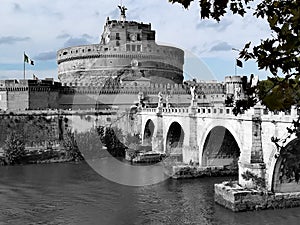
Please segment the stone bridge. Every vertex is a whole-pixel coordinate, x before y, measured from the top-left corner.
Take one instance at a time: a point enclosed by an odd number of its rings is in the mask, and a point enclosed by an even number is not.
[[[295,141],[296,137],[292,135],[290,138],[286,128],[292,126],[292,121],[298,118],[299,113],[294,107],[288,112],[282,112],[276,113],[268,111],[261,106],[258,105],[236,116],[232,112],[232,108],[223,106],[205,107],[173,108],[165,108],[161,107],[144,109],[140,112],[142,128],[142,138],[144,144],[152,144],[152,149],[158,151],[177,156],[185,163],[192,163],[204,167],[238,165],[239,173],[239,184],[246,186],[253,186],[252,182],[244,180],[241,175],[247,170],[261,177],[265,178],[268,190],[283,192],[287,192],[296,189],[300,191],[300,186],[296,180],[288,180],[284,173],[287,169],[284,164],[285,160],[278,156],[279,151],[275,144],[271,141],[272,137],[276,137],[280,139],[282,145],[286,148]]]

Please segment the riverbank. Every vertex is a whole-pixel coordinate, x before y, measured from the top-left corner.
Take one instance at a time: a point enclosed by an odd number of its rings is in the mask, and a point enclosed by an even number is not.
[[[225,166],[203,167],[188,165],[177,165],[173,166],[166,166],[166,174],[172,178],[175,179],[187,179],[205,177],[213,177],[232,176],[237,176],[238,172],[236,168],[228,167]]]

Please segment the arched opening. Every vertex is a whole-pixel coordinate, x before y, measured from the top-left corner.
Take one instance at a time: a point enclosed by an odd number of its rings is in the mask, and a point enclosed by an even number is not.
[[[207,136],[204,145],[202,157],[202,166],[212,167],[215,166],[221,166],[225,167],[229,169],[238,170],[238,159],[240,155],[240,150],[238,145],[235,139],[229,130],[221,126],[217,126],[212,129]]]
[[[300,192],[300,182],[299,184],[300,178],[300,139],[297,138],[287,144],[281,151],[280,155],[277,160],[274,171],[273,175],[272,190],[275,192]]]
[[[182,149],[184,137],[184,132],[181,126],[178,122],[173,122],[170,126],[167,134],[166,143],[166,153],[170,155],[171,156],[176,157],[179,159],[177,160],[182,160]]]
[[[153,121],[149,119],[146,123],[144,133],[144,139],[143,141],[144,145],[148,146],[152,146],[152,139],[154,131],[155,126],[154,125]]]

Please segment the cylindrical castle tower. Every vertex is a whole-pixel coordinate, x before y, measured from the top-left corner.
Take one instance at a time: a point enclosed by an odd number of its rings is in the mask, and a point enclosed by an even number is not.
[[[63,83],[78,85],[86,85],[101,86],[108,77],[117,78],[134,77],[138,78],[142,77],[149,78],[152,83],[182,83],[183,79],[183,74],[184,52],[178,48],[167,46],[157,45],[155,42],[155,31],[151,29],[151,24],[145,24],[132,21],[125,21],[125,12],[120,7],[123,20],[120,21],[107,19],[105,24],[100,43],[96,44],[72,47],[61,49],[57,52],[58,74],[59,80]]]
[[[237,98],[241,99],[245,97],[245,89],[247,82],[247,77],[245,76],[227,76],[226,75],[225,80],[226,96],[234,96],[235,100]]]

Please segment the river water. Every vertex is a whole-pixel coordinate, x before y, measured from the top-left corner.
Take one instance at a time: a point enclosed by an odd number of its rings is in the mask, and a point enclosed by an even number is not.
[[[108,180],[99,175],[85,163],[64,163],[60,164],[34,165],[7,167],[0,167],[0,224],[52,224],[71,224],[88,225],[92,224],[103,225],[132,225],[151,224],[155,225],[166,224],[170,225],[197,224],[220,224],[224,225],[245,224],[276,224],[299,224],[300,218],[300,208],[234,213],[215,204],[213,200],[213,185],[229,178],[206,178],[187,180],[175,180],[169,179],[154,185],[132,187],[115,183]]]

